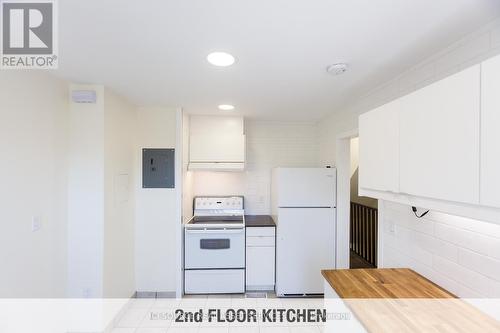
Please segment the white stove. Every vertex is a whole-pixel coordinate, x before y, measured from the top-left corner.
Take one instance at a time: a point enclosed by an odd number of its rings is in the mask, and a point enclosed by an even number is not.
[[[243,197],[239,196],[231,196],[229,197],[196,197],[194,200],[194,217],[184,226],[188,229],[197,229],[230,228],[245,228],[244,214]]]
[[[229,197],[196,197],[194,201],[194,217],[185,225],[184,252],[184,286],[185,294],[245,293],[245,227],[243,197],[239,196],[231,196]]]

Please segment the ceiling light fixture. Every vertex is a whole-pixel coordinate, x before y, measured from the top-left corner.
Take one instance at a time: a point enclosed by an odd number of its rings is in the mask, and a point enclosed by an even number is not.
[[[348,68],[348,65],[345,63],[337,63],[335,64],[329,65],[326,69],[327,72],[332,75],[338,75],[342,74],[346,72]]]
[[[235,109],[236,108],[232,105],[227,104],[223,104],[218,106],[219,109],[225,111],[230,111]]]
[[[235,60],[234,56],[228,53],[224,52],[213,52],[209,54],[208,53],[207,60],[208,62],[215,66],[222,67],[230,66],[230,65],[234,64]]]

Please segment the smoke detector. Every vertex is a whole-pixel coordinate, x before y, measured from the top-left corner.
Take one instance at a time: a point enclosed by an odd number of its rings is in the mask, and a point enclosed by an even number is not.
[[[348,65],[345,63],[338,63],[330,65],[326,68],[326,70],[327,72],[332,75],[339,75],[344,73],[347,71]]]

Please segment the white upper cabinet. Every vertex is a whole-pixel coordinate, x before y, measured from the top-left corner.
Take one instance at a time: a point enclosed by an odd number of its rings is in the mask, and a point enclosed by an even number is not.
[[[363,189],[370,189],[382,191],[398,192],[399,187],[399,107],[400,101],[396,100],[360,116],[359,121],[359,187]]]
[[[245,146],[244,121],[242,117],[199,116],[190,116],[190,123],[189,154],[189,169],[217,169],[222,170],[239,169],[243,169],[245,160]]]
[[[206,136],[202,135],[195,135],[191,136],[190,147],[191,147],[190,154],[191,162],[225,162],[234,163],[238,162],[243,163],[245,160],[245,150],[244,152],[245,139],[243,135],[234,136],[221,133]]]
[[[500,90],[500,55],[482,63],[481,68],[481,168],[481,204],[487,206],[500,207]]]
[[[400,99],[399,109],[400,129],[400,192],[416,196],[464,203],[479,204],[479,171],[480,149],[480,66],[477,65],[417,91]],[[494,134],[498,140],[498,134]],[[498,153],[496,157],[498,162]]]

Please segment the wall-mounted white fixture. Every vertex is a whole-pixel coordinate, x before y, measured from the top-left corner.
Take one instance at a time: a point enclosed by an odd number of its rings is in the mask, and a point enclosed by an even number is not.
[[[245,144],[244,121],[244,117],[228,116],[190,116],[190,123],[189,154],[189,170],[231,171],[243,171],[245,167],[245,159],[246,155]]]
[[[335,64],[329,65],[326,69],[327,72],[332,75],[338,75],[342,74],[346,72],[348,68],[348,65],[345,63],[337,63]]]
[[[32,219],[32,232],[36,232],[40,230],[42,227],[42,221],[40,216],[33,216]]]
[[[222,104],[218,106],[219,109],[225,111],[230,111],[235,109],[236,108],[232,105],[226,104]]]
[[[235,60],[234,56],[228,53],[224,52],[213,52],[209,54],[208,53],[207,60],[208,62],[215,66],[222,67],[226,67],[231,65],[234,64]]]
[[[71,93],[72,101],[75,103],[96,103],[97,98],[96,95],[96,91],[92,90],[73,90]]]

